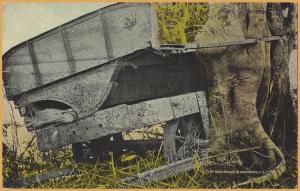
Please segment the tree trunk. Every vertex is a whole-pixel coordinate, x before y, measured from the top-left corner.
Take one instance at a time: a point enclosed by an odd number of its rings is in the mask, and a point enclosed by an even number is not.
[[[297,127],[297,116],[296,112],[293,108],[292,98],[290,93],[289,62],[290,54],[294,46],[295,40],[295,33],[292,27],[294,25],[295,5],[288,3],[268,3],[267,10],[267,17],[270,30],[272,35],[289,36],[289,39],[285,40],[272,42],[270,55],[271,59],[271,77],[269,98],[266,106],[266,110],[264,113],[262,122],[266,131],[276,144],[288,151],[296,148],[297,142],[297,137],[296,133]],[[288,9],[288,14],[284,18],[283,11],[284,9]]]
[[[264,129],[261,122],[261,117],[264,113],[269,112],[269,107],[273,105],[266,101],[275,99],[269,96],[269,89],[272,95],[278,96],[275,100],[284,100],[283,95],[287,95],[288,89],[288,80],[287,59],[288,53],[287,42],[281,40],[274,43],[261,42],[254,45],[199,49],[197,54],[199,62],[203,64],[207,72],[208,84],[208,104],[211,116],[212,143],[211,148],[216,151],[225,149],[230,150],[234,148],[259,148],[248,152],[244,152],[239,155],[244,167],[257,170],[271,170],[268,174],[258,178],[252,179],[239,185],[249,184],[253,182],[260,183],[270,179],[276,179],[285,171],[286,167],[284,156],[280,150],[273,142]],[[210,4],[210,17],[203,30],[197,34],[196,41],[200,43],[217,42],[236,40],[247,38],[263,38],[271,35],[269,30],[270,22],[267,22],[265,5],[261,3],[235,4],[231,3],[229,4]],[[274,70],[275,65],[283,65],[281,70]],[[272,33],[274,29],[270,27]]]

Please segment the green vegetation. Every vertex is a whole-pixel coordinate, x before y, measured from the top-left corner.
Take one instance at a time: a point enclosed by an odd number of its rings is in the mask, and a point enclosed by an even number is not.
[[[202,167],[200,163],[193,172],[188,172],[179,174],[171,178],[148,185],[139,186],[121,183],[119,180],[128,176],[163,165],[164,161],[161,152],[155,151],[149,151],[143,156],[139,156],[132,152],[124,153],[123,155],[115,158],[111,152],[109,159],[104,161],[96,161],[95,163],[77,164],[72,160],[71,148],[67,147],[54,151],[43,154],[37,150],[36,146],[32,146],[22,158],[18,162],[9,155],[4,155],[3,161],[4,165],[3,174],[4,181],[14,180],[17,174],[12,172],[18,172],[19,176],[27,176],[59,168],[68,167],[74,169],[74,176],[68,176],[54,179],[41,183],[30,186],[30,188],[226,188],[250,178],[252,176],[220,174],[218,175],[208,174],[204,171],[206,167]],[[250,185],[245,188],[295,188],[297,177],[296,162],[296,152],[287,159],[288,165],[288,170],[286,174],[277,181],[271,181],[261,185]],[[230,170],[228,166],[222,164],[222,169],[226,169]]]
[[[159,39],[161,43],[181,43],[185,44],[188,42],[193,42],[196,35],[198,31],[202,29],[203,25],[205,24],[208,19],[209,8],[208,3],[181,3],[177,2],[175,3],[166,3],[156,4],[155,9],[157,14],[159,30]]]

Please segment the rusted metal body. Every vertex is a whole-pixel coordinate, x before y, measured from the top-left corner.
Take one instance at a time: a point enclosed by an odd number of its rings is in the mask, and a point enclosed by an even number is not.
[[[146,48],[150,46],[149,42],[154,42],[152,35],[155,27],[152,27],[152,17],[156,14],[151,14],[152,8],[150,3],[119,3],[93,12],[53,29],[27,41],[22,43],[11,49],[3,56],[4,65],[3,70],[6,71],[5,83],[7,96],[11,98],[19,95],[25,92],[48,84],[85,70],[108,62],[115,59],[132,53],[138,50]]]
[[[205,44],[198,44],[178,45],[174,44],[160,45],[158,41],[156,13],[151,3],[118,3],[93,12],[55,28],[23,43],[9,50],[3,57],[3,78],[6,94],[9,100],[13,100],[20,109],[22,115],[27,119],[29,130],[36,130],[41,150],[49,149],[81,141],[86,141],[113,133],[120,132],[137,127],[126,127],[119,129],[112,127],[102,127],[97,137],[94,133],[89,139],[89,134],[95,130],[89,127],[96,126],[103,122],[94,122],[95,116],[114,116],[112,113],[104,111],[112,111],[116,108],[128,108],[135,104],[143,105],[151,100],[156,100],[159,106],[159,100],[165,97],[171,97],[182,95],[183,99],[186,93],[205,91],[206,87],[206,80],[204,68],[198,63],[193,52],[200,48],[227,46],[256,43],[261,40],[268,41],[277,40],[282,37],[269,37],[265,39],[246,39],[242,41]],[[86,133],[84,136],[73,134],[69,140],[54,140],[55,144],[50,141],[50,146],[45,146],[46,140],[50,140],[53,132],[57,130],[61,133],[71,132],[77,128]],[[207,110],[203,107],[198,110],[202,114],[203,126],[208,134],[208,119]],[[132,109],[131,113],[124,111],[128,116],[135,116],[137,121],[139,120],[138,109]],[[173,117],[154,121],[158,123],[179,118],[175,114]],[[187,100],[186,104],[199,105],[199,100]],[[89,126],[88,132],[82,130],[85,126]],[[179,117],[192,114],[187,112]],[[202,98],[201,103],[205,101],[205,94]],[[153,123],[147,122],[142,125],[148,125]],[[137,125],[135,122],[130,125]]]
[[[166,44],[160,45],[158,41],[156,15],[151,4],[147,3],[118,3],[88,14],[31,39],[9,50],[3,57],[3,78],[6,94],[9,100],[13,100],[19,108],[27,123],[28,130],[36,133],[38,148],[43,151],[54,149],[67,145],[100,139],[106,136],[163,122],[167,122],[164,131],[164,153],[169,164],[122,180],[126,182],[144,183],[150,181],[161,180],[179,172],[188,171],[194,168],[194,160],[191,156],[177,157],[182,150],[191,149],[186,147],[192,140],[199,150],[201,160],[205,158],[205,151],[209,142],[209,120],[205,94],[206,86],[206,78],[204,69],[198,62],[193,52],[200,48],[205,48],[253,44],[263,41],[279,40],[286,37],[273,36],[262,39],[253,38],[238,41],[203,44]],[[18,184],[30,184],[34,182],[68,174],[69,170],[64,171],[55,171],[22,180],[17,180]],[[184,120],[192,127],[184,137],[183,144],[178,148],[175,140],[179,129],[183,127]],[[199,127],[199,130],[192,130]]]
[[[207,118],[205,100],[205,95],[200,92],[206,90],[205,74],[204,69],[198,63],[193,53],[182,53],[174,55],[165,55],[161,50],[158,42],[156,16],[153,6],[149,3],[118,3],[93,12],[60,26],[25,42],[9,50],[3,57],[3,78],[6,94],[9,100],[13,100],[20,109],[21,114],[25,117],[28,129],[37,133],[38,149],[45,150],[57,148],[65,145],[97,139],[104,136],[175,119],[196,113],[200,113]],[[207,119],[204,126],[208,128]]]

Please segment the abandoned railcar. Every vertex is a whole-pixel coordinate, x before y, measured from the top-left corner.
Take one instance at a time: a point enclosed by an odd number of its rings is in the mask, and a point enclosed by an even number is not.
[[[182,120],[192,123],[195,129],[189,131],[182,137],[194,136],[194,142],[207,143],[208,135],[208,119],[206,101],[204,92],[206,88],[205,73],[203,67],[197,62],[195,55],[175,45],[160,45],[157,32],[157,19],[152,3],[118,3],[90,13],[51,30],[18,45],[7,52],[3,57],[3,78],[6,94],[9,100],[13,100],[24,117],[29,131],[33,131],[37,135],[38,148],[43,151],[73,144],[75,152],[80,152],[80,146],[83,142],[99,140],[102,145],[109,141],[107,137],[133,129],[140,128],[149,125],[166,122],[164,147],[166,155],[169,161],[175,160],[176,152],[180,149],[175,139],[179,129],[183,127]]]

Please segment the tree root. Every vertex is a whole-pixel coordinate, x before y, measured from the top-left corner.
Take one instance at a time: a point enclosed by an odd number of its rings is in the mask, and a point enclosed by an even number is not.
[[[271,66],[281,66],[285,58],[282,52],[287,43],[275,42],[279,44],[274,52],[274,47],[267,43],[262,42],[252,46],[236,46],[224,48],[222,51],[215,49],[199,50],[197,55],[199,62],[205,67],[208,81],[208,104],[211,115],[211,119],[213,126],[211,134],[217,138],[211,145],[211,150],[239,148],[244,146],[255,147],[260,145],[260,149],[245,153],[239,154],[244,166],[252,170],[265,170],[266,173],[258,177],[251,178],[234,186],[238,187],[250,184],[259,184],[269,180],[277,180],[286,170],[286,163],[283,155],[279,148],[273,142],[264,129],[261,123],[261,114],[267,112],[264,107],[268,106],[266,102],[268,97],[265,92],[270,92],[271,85],[269,77],[274,77],[270,70]],[[237,5],[226,6],[222,4],[218,6],[214,4],[210,5],[210,10],[214,10],[214,14],[210,11],[210,16],[204,30],[198,33],[195,39],[199,44],[207,42],[226,41],[232,37],[236,39],[247,37],[255,37],[259,38],[270,36],[269,26],[273,23],[277,26],[277,15],[276,14],[267,21],[266,15],[255,13],[267,11],[263,4],[248,4],[244,8],[249,11],[242,11],[240,7],[233,8]],[[240,14],[232,14],[231,17],[223,18],[221,13],[228,9],[233,13],[236,13],[232,10],[241,10]],[[277,89],[283,91],[288,86],[281,86]],[[218,138],[223,133],[228,134],[223,138]],[[247,25],[237,26],[236,23],[243,23]],[[276,5],[281,13],[280,5]],[[281,94],[282,100],[285,94]],[[222,29],[217,28],[223,25]],[[241,144],[242,141],[248,144]],[[225,160],[221,158],[218,160]]]
[[[282,153],[278,147],[275,148],[277,154],[278,154],[281,160],[280,162],[274,169],[270,170],[265,174],[259,177],[251,178],[248,180],[244,182],[238,184],[232,187],[233,188],[235,188],[243,186],[250,184],[260,184],[269,180],[277,180],[286,170],[286,163]]]

